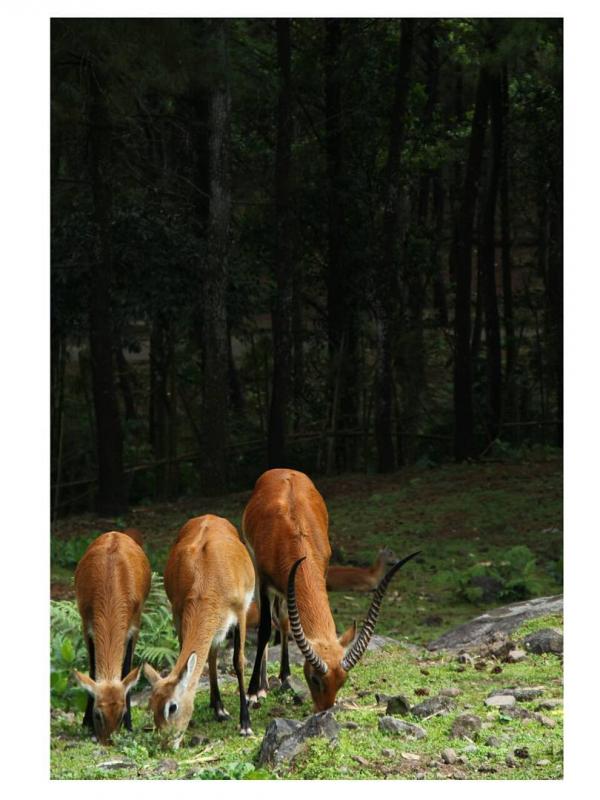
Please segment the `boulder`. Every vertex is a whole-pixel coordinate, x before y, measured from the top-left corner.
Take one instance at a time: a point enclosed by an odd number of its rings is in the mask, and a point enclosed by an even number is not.
[[[563,654],[563,635],[559,630],[552,628],[546,628],[535,632],[525,638],[524,644],[527,651],[537,654],[550,653]]]
[[[402,695],[398,695],[388,699],[386,710],[386,714],[389,715],[399,714],[404,716],[410,713],[411,707],[410,703],[406,697]]]
[[[421,726],[401,720],[395,718],[391,716],[383,716],[379,721],[379,730],[386,733],[391,733],[409,738],[418,739],[426,738],[427,732]]]
[[[456,717],[452,725],[451,732],[451,736],[454,738],[465,738],[463,737],[473,738],[482,728],[482,719],[474,714],[465,713]]]
[[[330,740],[337,739],[340,728],[331,711],[326,711],[310,716],[303,724],[295,720],[283,719],[276,719],[272,720],[266,731],[262,742],[258,760],[259,765],[271,764],[275,765],[286,762],[291,762],[306,746],[306,740],[313,737],[322,736]]]
[[[414,706],[411,711],[412,714],[418,717],[423,718],[431,716],[435,714],[444,714],[454,708],[454,704],[449,697],[438,695],[428,699]]]
[[[428,650],[438,650],[442,649],[457,650],[482,645],[496,633],[510,633],[520,626],[526,620],[549,614],[560,614],[563,610],[563,598],[561,594],[555,596],[543,597],[500,607],[485,613],[462,625],[445,633],[428,645]]]

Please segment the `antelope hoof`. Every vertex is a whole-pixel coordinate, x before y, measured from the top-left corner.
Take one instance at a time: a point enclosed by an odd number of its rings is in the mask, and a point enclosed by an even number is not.
[[[263,688],[260,688],[257,694],[257,698],[258,700],[262,699],[266,699],[267,695],[267,690]]]
[[[246,698],[248,704],[250,708],[255,709],[260,708],[260,703],[257,694],[249,694]]]
[[[249,737],[254,735],[252,729],[249,727],[240,727],[240,735]]]
[[[223,708],[219,708],[221,709],[215,709],[215,716],[217,720],[217,721],[221,722],[226,720],[230,718],[230,714]]]

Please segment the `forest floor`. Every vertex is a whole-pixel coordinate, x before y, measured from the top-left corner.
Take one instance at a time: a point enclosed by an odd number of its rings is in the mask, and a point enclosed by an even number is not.
[[[80,712],[56,702],[51,719],[51,777],[56,778],[286,777],[293,778],[556,778],[562,777],[562,707],[546,712],[547,724],[508,716],[483,704],[491,690],[511,686],[544,686],[543,700],[562,697],[562,660],[553,654],[530,655],[520,664],[461,665],[452,654],[427,652],[423,646],[451,628],[511,598],[505,592],[524,590],[539,597],[562,592],[562,463],[556,457],[539,455],[526,461],[445,466],[432,469],[410,469],[386,477],[355,475],[317,480],[329,510],[334,561],[369,564],[381,546],[391,547],[399,558],[417,549],[422,554],[401,570],[387,594],[376,631],[399,640],[398,646],[385,647],[385,668],[382,674],[382,653],[367,653],[339,695],[335,715],[342,727],[334,749],[324,738],[311,739],[305,752],[289,766],[272,769],[257,768],[257,756],[264,731],[273,716],[302,719],[310,714],[310,703],[294,704],[290,693],[273,692],[251,716],[255,737],[246,741],[237,735],[235,682],[224,682],[223,697],[233,719],[222,724],[213,721],[204,694],[200,693],[186,745],[175,754],[160,752],[151,729],[151,719],[145,705],[134,708],[134,734],[119,733],[112,748],[99,747],[80,727]],[[106,530],[136,527],[143,532],[154,571],[162,572],[170,544],[183,523],[190,517],[209,512],[225,516],[238,526],[250,491],[215,499],[184,498],[178,502],[137,506],[123,519],[101,519],[91,514],[60,520],[53,526],[51,597],[72,603],[74,567],[90,539]],[[386,710],[375,701],[375,692],[407,695],[412,705],[448,686],[458,690],[454,712],[426,720],[427,738],[409,742],[378,730],[378,719]],[[364,616],[371,596],[336,592],[329,598],[339,631]],[[484,728],[472,743],[448,738],[454,716],[466,710],[483,718]],[[472,577],[479,572],[494,579],[483,584],[497,595],[479,600],[472,592]],[[560,618],[530,621],[516,639],[539,627],[561,626]],[[523,566],[522,554],[511,562],[512,548],[526,545],[532,558]],[[451,746],[460,759],[454,764],[442,763],[440,753]],[[519,705],[533,713],[538,700]],[[301,667],[293,667],[294,675],[303,681]],[[278,664],[272,663],[268,671],[275,676]],[[514,749],[528,756],[511,758]]]

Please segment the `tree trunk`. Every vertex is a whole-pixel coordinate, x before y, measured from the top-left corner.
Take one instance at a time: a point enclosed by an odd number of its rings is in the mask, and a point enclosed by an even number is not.
[[[386,172],[385,199],[383,219],[381,268],[376,278],[376,292],[375,303],[376,325],[375,434],[377,452],[377,467],[379,472],[391,472],[396,466],[392,426],[393,380],[393,365],[392,338],[398,301],[397,276],[398,243],[397,239],[401,189],[400,184],[400,172],[401,150],[404,138],[410,67],[412,59],[415,20],[403,19],[401,25],[401,34],[394,104],[392,111],[390,136]]]
[[[471,332],[471,313],[472,271],[471,264],[472,252],[473,222],[481,172],[481,167],[485,136],[489,93],[489,79],[486,70],[482,67],[479,74],[468,156],[460,206],[456,220],[450,258],[450,271],[456,281],[454,331],[455,337],[454,380],[454,457],[460,462],[473,454],[473,416],[470,336]]]
[[[135,402],[132,372],[123,351],[122,343],[118,342],[115,352],[117,370],[118,382],[125,410],[125,418],[130,421],[138,418]]]
[[[203,427],[207,458],[203,471],[203,487],[210,493],[225,492],[227,485],[227,472],[226,455],[229,396],[227,310],[226,305],[230,242],[231,210],[230,143],[231,119],[227,31],[228,21],[215,20],[216,68],[209,108],[209,192],[207,261],[203,290],[202,319],[203,381]]]
[[[509,185],[510,175],[508,136],[509,112],[508,83],[508,72],[505,65],[502,72],[502,124],[503,132],[501,154],[500,177],[500,216],[502,279],[503,293],[503,318],[505,334],[505,365],[504,418],[512,420],[516,417],[518,410],[516,378],[517,346],[515,333],[512,282],[510,215]]]
[[[276,242],[275,247],[275,275],[277,292],[272,307],[273,351],[273,375],[268,437],[268,464],[270,468],[287,466],[287,433],[291,390],[292,362],[293,276],[290,201],[292,124],[291,93],[291,62],[290,19],[276,19],[279,90],[275,163]]]
[[[495,229],[496,204],[498,193],[502,147],[503,147],[501,74],[497,73],[490,81],[491,143],[492,147],[490,171],[490,176],[483,210],[482,269],[483,273],[487,368],[488,402],[487,417],[488,435],[493,442],[498,436],[501,417],[502,386],[500,324],[498,309],[496,284]]]
[[[95,229],[95,240],[92,252],[89,297],[89,331],[92,385],[96,425],[98,468],[98,489],[96,499],[96,510],[103,514],[120,514],[127,508],[126,486],[123,470],[123,440],[115,384],[110,292],[110,278],[112,270],[111,218],[112,214],[111,167],[111,126],[104,91],[100,85],[101,75],[95,69],[90,71],[90,131],[89,162]]]

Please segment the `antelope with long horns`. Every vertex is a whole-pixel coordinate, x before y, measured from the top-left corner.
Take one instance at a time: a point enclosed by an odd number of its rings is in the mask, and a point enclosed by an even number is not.
[[[324,501],[310,479],[303,473],[287,469],[273,469],[264,473],[258,480],[243,516],[243,531],[254,558],[259,584],[260,623],[256,659],[248,691],[252,701],[266,695],[266,651],[271,629],[271,601],[274,596],[279,596],[281,635],[281,662],[280,677],[283,681],[290,673],[287,646],[287,618],[296,642],[305,658],[304,671],[316,710],[325,710],[333,705],[338,691],[346,681],[348,673],[359,661],[366,649],[373,632],[385,591],[397,570],[417,553],[397,562],[384,576],[377,589],[361,631],[356,638],[356,623],[338,638],[327,595],[326,574],[331,551],[328,536],[328,515]]]
[[[210,705],[218,721],[230,717],[222,705],[217,678],[217,651],[229,629],[234,625],[234,667],[238,681],[240,701],[240,734],[252,735],[243,678],[246,613],[254,594],[255,574],[251,559],[234,526],[225,519],[209,514],[189,520],[183,527],[170,552],[164,575],[165,588],[171,604],[175,626],[180,644],[179,656],[169,675],[163,678],[148,664],[144,664],[144,673],[152,687],[150,702],[156,728],[177,748],[187,728],[193,712],[195,691],[208,658],[210,686]]]
[[[89,695],[83,722],[94,731],[100,742],[108,743],[113,732],[124,722],[126,729],[131,730],[130,692],[137,682],[140,674],[140,666],[132,670],[132,660],[139,633],[141,613],[151,585],[151,567],[140,543],[142,538],[134,538],[127,533],[109,532],[100,536],[91,543],[78,564],[75,574],[75,588],[77,603],[83,626],[83,632],[89,655],[90,676],[75,671],[76,680]]]

